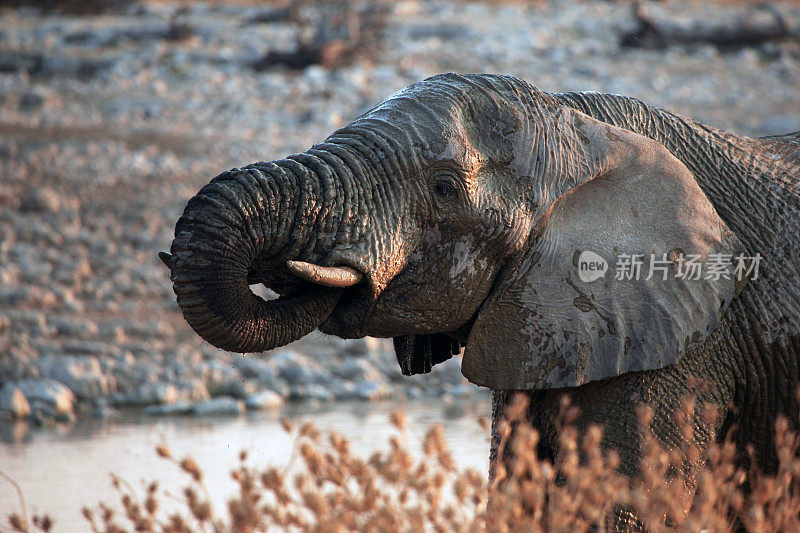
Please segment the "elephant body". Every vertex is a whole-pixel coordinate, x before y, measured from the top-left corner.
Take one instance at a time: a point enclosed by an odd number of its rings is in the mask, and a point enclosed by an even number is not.
[[[529,419],[541,432],[539,454],[555,459],[559,451],[555,419],[563,393],[582,411],[578,423],[605,425],[605,444],[618,450],[623,473],[636,475],[639,455],[636,405],[653,407],[652,429],[664,444],[678,447],[684,438],[670,417],[684,393],[695,392],[700,403],[712,403],[722,415],[710,421],[696,416],[693,440],[701,446],[735,428],[740,450],[753,443],[763,468],[776,465],[772,438],[775,419],[782,415],[796,422],[800,335],[800,133],[757,140],[728,134],[626,97],[593,93],[547,94],[514,77],[446,74],[425,80],[393,95],[303,154],[224,172],[192,198],[177,225],[170,255],[165,254],[180,306],[188,322],[206,341],[230,351],[259,352],[286,344],[315,328],[347,339],[367,335],[392,338],[403,374],[422,373],[464,349],[462,371],[470,381],[493,389],[493,420],[498,421],[514,390],[530,396]],[[649,256],[650,279],[581,278],[576,268],[586,253],[602,262],[632,255]],[[684,275],[691,257],[710,265],[714,258],[762,258],[744,274],[729,268],[724,276],[696,279]],[[249,292],[248,285],[261,282],[282,296],[266,303]],[[658,260],[662,273],[652,278]]]
[[[761,469],[772,473],[777,464],[774,442],[775,421],[782,415],[797,429],[798,415],[797,387],[800,382],[800,209],[800,132],[781,136],[753,139],[720,131],[629,98],[591,93],[558,94],[557,99],[602,121],[645,135],[664,145],[689,168],[724,221],[743,242],[749,253],[760,253],[764,260],[759,269],[759,278],[749,282],[721,318],[719,327],[696,349],[673,366],[650,371],[628,373],[574,388],[530,392],[529,421],[541,431],[540,456],[555,459],[558,451],[555,423],[561,396],[567,391],[573,404],[580,409],[579,425],[598,424],[606,427],[605,443],[622,453],[621,470],[630,476],[636,474],[639,457],[639,424],[634,406],[643,404],[652,407],[654,433],[666,447],[676,448],[687,444],[671,417],[682,396],[696,395],[698,413],[706,403],[717,407],[717,419],[712,423],[699,417],[694,420],[694,443],[703,447],[714,439],[725,438],[732,429],[742,462],[748,461],[747,446],[753,445]],[[493,419],[498,419],[512,397],[506,390],[493,393]],[[499,437],[494,434],[492,450],[495,457]],[[709,385],[698,389],[693,378]]]

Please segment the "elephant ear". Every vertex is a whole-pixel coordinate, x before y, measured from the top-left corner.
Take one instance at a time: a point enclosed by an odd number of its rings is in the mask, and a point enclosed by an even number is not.
[[[403,375],[411,375],[429,373],[434,365],[445,361],[460,352],[461,347],[458,341],[443,333],[433,334],[414,334],[394,337],[393,342],[397,359]]]
[[[574,134],[574,159],[565,190],[552,192],[555,197],[536,224],[529,247],[507,264],[495,289],[481,308],[469,336],[462,363],[462,373],[473,383],[495,389],[543,389],[575,386],[633,371],[652,370],[675,364],[717,328],[720,316],[746,280],[737,283],[736,254],[743,251],[699,186],[690,171],[660,143],[570,110],[565,118]],[[638,277],[633,266],[641,259]]]

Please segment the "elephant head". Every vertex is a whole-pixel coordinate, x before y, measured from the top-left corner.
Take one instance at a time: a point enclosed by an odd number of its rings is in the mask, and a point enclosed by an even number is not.
[[[285,344],[315,329],[345,338],[366,336],[393,337],[403,373],[421,373],[465,347],[462,371],[472,382],[498,389],[531,389],[573,386],[631,371],[660,368],[675,363],[717,327],[719,316],[739,288],[730,275],[708,280],[679,275],[686,256],[706,260],[713,254],[734,254],[737,244],[688,169],[658,142],[596,120],[518,79],[502,76],[446,74],[427,79],[398,92],[306,152],[225,172],[211,181],[188,204],[176,227],[168,263],[178,303],[190,325],[209,343],[231,351],[258,352]],[[616,279],[611,270],[621,253],[644,256],[640,279]],[[605,275],[582,279],[579,266],[585,256],[606,267]],[[282,296],[267,302],[254,295],[247,286],[261,282]],[[661,267],[646,280],[652,257]]]

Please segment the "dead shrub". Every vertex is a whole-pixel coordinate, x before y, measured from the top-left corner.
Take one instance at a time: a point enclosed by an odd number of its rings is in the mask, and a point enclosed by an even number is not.
[[[800,439],[784,418],[775,425],[778,468],[774,476],[739,468],[733,442],[711,443],[703,457],[695,444],[668,450],[647,430],[650,414],[646,408],[640,412],[642,461],[641,474],[632,480],[618,473],[618,454],[601,446],[602,429],[594,426],[580,433],[572,422],[576,413],[566,405],[560,421],[560,455],[556,464],[538,459],[535,450],[540,435],[524,421],[525,399],[521,399],[506,411],[516,418],[499,424],[501,461],[490,483],[484,472],[459,468],[439,426],[434,424],[421,439],[421,454],[412,455],[403,413],[392,413],[390,421],[397,431],[389,440],[389,449],[366,458],[353,454],[348,439],[335,432],[323,437],[312,423],[283,423],[284,430],[294,435],[299,463],[294,469],[249,465],[246,452],[241,452],[239,465],[230,473],[239,490],[224,507],[210,502],[201,468],[190,457],[175,459],[166,445],[159,445],[155,453],[188,476],[183,513],[164,513],[157,481],[147,485],[142,495],[116,477],[111,478],[124,512],[118,514],[107,503],[99,503],[96,509],[84,508],[83,513],[93,531],[220,531],[243,532],[271,530],[324,531],[533,531],[600,531],[638,529],[646,522],[648,531],[728,531],[743,527],[749,531],[800,531]],[[53,520],[37,516],[30,526],[22,515],[11,515],[7,522],[15,531],[50,530]],[[690,397],[677,416],[686,431],[691,431],[694,401]]]

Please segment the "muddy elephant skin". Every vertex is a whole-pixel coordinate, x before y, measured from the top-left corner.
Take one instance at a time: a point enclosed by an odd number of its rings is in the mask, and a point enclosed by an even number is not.
[[[639,455],[635,405],[646,402],[654,409],[652,427],[665,445],[677,446],[683,438],[669,415],[697,378],[709,384],[698,393],[698,402],[712,402],[722,415],[712,424],[698,418],[694,437],[702,445],[732,429],[742,450],[751,442],[763,467],[773,468],[772,431],[779,414],[797,420],[798,359],[800,347],[800,133],[757,139],[728,134],[626,97],[593,93],[549,94],[510,76],[445,74],[422,81],[396,93],[306,152],[223,172],[191,199],[177,224],[170,254],[164,254],[181,310],[191,327],[211,344],[230,351],[261,352],[290,342],[315,329],[345,338],[391,336],[404,374],[424,373],[463,349],[462,371],[471,382],[494,389],[493,417],[500,417],[512,391],[523,390],[532,398],[529,419],[542,431],[541,455],[556,457],[558,440],[553,422],[562,393],[581,409],[580,424],[599,423],[606,427],[605,444],[620,451],[623,473],[635,474]],[[281,295],[266,303],[248,289],[260,282]],[[644,258],[639,273],[618,271],[634,257]],[[706,269],[699,278],[686,273],[691,260]]]

